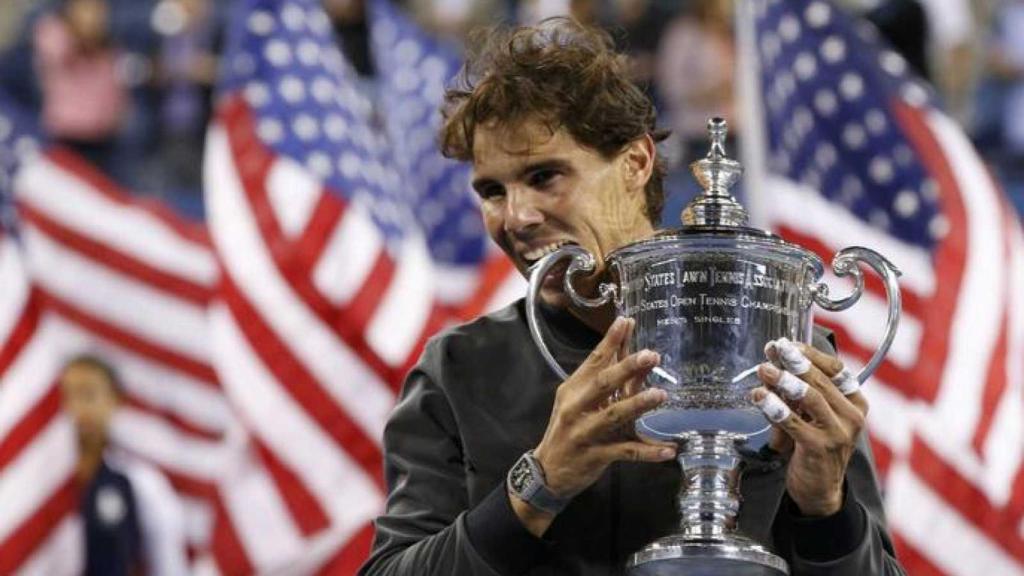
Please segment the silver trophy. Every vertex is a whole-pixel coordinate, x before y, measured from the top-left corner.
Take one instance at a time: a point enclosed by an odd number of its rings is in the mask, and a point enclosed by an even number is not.
[[[899,270],[881,255],[864,247],[843,248],[831,262],[836,276],[850,276],[856,284],[851,295],[833,300],[822,278],[825,266],[816,254],[765,231],[747,226],[747,212],[728,192],[743,171],[739,163],[726,157],[724,146],[727,124],[719,117],[708,121],[711,145],[708,155],[690,166],[705,191],[688,205],[682,215],[682,227],[618,248],[607,256],[604,278],[595,297],[580,296],[572,286],[575,275],[595,272],[595,258],[580,246],[567,245],[543,258],[531,271],[527,301],[528,323],[534,340],[550,367],[563,379],[568,377],[545,345],[537,320],[538,295],[547,273],[569,257],[563,287],[577,307],[590,308],[614,305],[618,314],[636,320],[629,350],[652,349],[660,354],[662,363],[647,376],[645,386],[665,389],[669,400],[634,422],[637,434],[679,443],[678,461],[684,478],[676,502],[680,515],[679,531],[654,541],[633,555],[627,567],[630,575],[777,575],[790,573],[786,562],[765,547],[737,531],[736,519],[739,509],[738,483],[741,461],[738,448],[752,434],[765,430],[769,424],[749,397],[752,389],[760,385],[755,368],[765,360],[764,346],[779,337],[806,343],[811,341],[814,303],[829,311],[843,311],[857,302],[863,291],[862,263],[882,277],[889,301],[885,338],[857,378],[862,384],[876,369],[893,341],[900,315]]]

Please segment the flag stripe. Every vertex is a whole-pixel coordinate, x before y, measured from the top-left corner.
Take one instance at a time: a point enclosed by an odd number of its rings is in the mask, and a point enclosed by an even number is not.
[[[6,432],[0,440],[0,473],[27,447],[33,442],[36,437],[57,415],[60,410],[61,402],[58,387],[54,385],[28,410],[23,414],[19,422]]]
[[[345,206],[343,202],[329,193],[325,190],[321,190],[317,205],[296,248],[298,256],[307,270],[315,270],[327,246],[334,231],[341,221],[345,213]]]
[[[342,574],[355,574],[363,562],[369,555],[373,539],[374,531],[372,523],[367,523],[337,550],[337,554],[330,559],[315,573],[319,576],[330,576]]]
[[[211,287],[196,282],[172,272],[167,272],[129,255],[122,253],[106,244],[91,239],[61,224],[28,204],[18,202],[18,211],[22,219],[63,247],[106,267],[126,275],[137,281],[198,306],[206,306],[213,294]]]
[[[318,501],[306,488],[302,480],[277,458],[274,452],[258,439],[254,439],[254,443],[261,459],[278,487],[283,500],[302,533],[307,537],[317,534],[329,526],[330,520]]]
[[[133,210],[140,210],[174,232],[180,239],[190,242],[203,249],[209,249],[211,245],[209,236],[203,226],[188,224],[168,207],[162,203],[154,201],[147,201],[120,189],[117,185],[98,170],[67,149],[56,147],[47,151],[47,156],[53,163],[79,178],[89,185],[92,191],[103,195],[106,200]]]
[[[219,389],[215,372],[209,364],[193,359],[154,343],[148,341],[137,334],[116,326],[93,315],[46,291],[41,291],[46,306],[67,320],[98,336],[155,362],[167,365],[194,378],[196,382],[200,382]]]
[[[238,576],[256,573],[255,569],[247,555],[226,508],[221,500],[217,499],[215,503],[215,519],[210,547],[220,574],[224,576]]]
[[[61,483],[56,491],[46,498],[21,525],[16,528],[7,539],[0,541],[0,574],[11,574],[17,571],[20,567],[60,524],[65,517],[77,508],[79,499],[77,482],[70,476]]]
[[[0,376],[3,376],[20,355],[24,349],[31,341],[38,328],[40,320],[40,309],[42,302],[42,295],[37,289],[30,289],[29,295],[23,309],[20,313],[16,323],[0,344]],[[5,278],[4,282],[12,282],[15,280]]]
[[[277,334],[262,321],[260,316],[225,273],[222,283],[222,298],[230,310],[236,324],[259,357],[263,365],[274,375],[284,391],[300,405],[326,436],[332,439],[340,449],[348,453],[382,489],[384,484],[380,469],[381,453],[376,443],[366,436],[360,427],[354,423],[346,412],[325,393],[303,363],[297,360],[279,339]]]

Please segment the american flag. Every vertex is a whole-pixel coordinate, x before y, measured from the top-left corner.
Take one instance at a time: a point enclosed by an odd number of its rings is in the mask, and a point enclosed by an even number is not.
[[[882,45],[875,31],[824,0],[757,0],[754,5],[757,55],[764,108],[766,179],[753,191],[772,199],[768,221],[785,237],[829,257],[847,244],[866,245],[884,254],[902,269],[904,316],[890,354],[864,389],[870,400],[869,430],[884,482],[888,519],[902,562],[912,574],[1024,574],[1024,418],[1022,398],[1024,351],[1024,245],[1020,222],[962,131],[938,109],[931,89],[909,73],[904,59]],[[882,283],[871,280],[859,306],[840,314],[820,314],[819,321],[836,331],[844,360],[850,365],[863,365],[881,338],[886,313]]]
[[[476,208],[467,201],[464,169],[443,162],[425,139],[434,116],[421,112],[439,104],[441,90],[418,91],[400,99],[384,98],[380,109],[360,88],[360,80],[338,50],[326,15],[315,0],[244,0],[235,5],[215,121],[208,133],[205,172],[208,224],[222,272],[219,298],[211,313],[211,344],[218,375],[272,475],[257,505],[252,497],[225,495],[228,516],[236,520],[238,564],[220,571],[352,573],[365,556],[372,536],[371,520],[381,511],[385,497],[381,466],[381,434],[404,374],[416,359],[426,338],[469,306],[496,298],[479,227],[457,226],[453,237],[438,228],[420,228],[426,216],[414,212],[439,204],[445,218],[455,213],[462,223]],[[399,59],[405,66],[381,66],[383,94],[396,82],[394,73],[423,73],[417,81],[438,83],[450,70],[424,64],[441,61],[427,41],[387,6],[375,5],[373,26],[378,62]],[[440,276],[434,257],[463,272]]]
[[[238,452],[226,439],[237,424],[211,364],[207,345],[206,310],[217,283],[217,267],[204,231],[147,202],[133,199],[72,153],[40,138],[31,119],[0,97],[0,181],[5,193],[3,202],[13,209],[0,237],[0,504],[0,574],[76,574],[81,572],[82,530],[78,512],[79,487],[73,477],[77,448],[70,421],[62,414],[56,380],[63,363],[84,351],[100,356],[117,366],[126,391],[125,404],[112,425],[113,442],[159,468],[181,496],[188,548],[197,558],[207,547],[218,511],[218,484]]]

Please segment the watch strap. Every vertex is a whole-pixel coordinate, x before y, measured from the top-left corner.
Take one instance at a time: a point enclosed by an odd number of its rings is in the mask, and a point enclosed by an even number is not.
[[[543,470],[539,462],[534,455],[532,450],[523,454],[510,471],[508,479],[508,483],[510,490],[521,499],[537,509],[553,514],[557,514],[562,511],[571,499],[555,495],[546,485]],[[530,481],[519,491],[511,481],[513,472],[524,465],[529,467]]]

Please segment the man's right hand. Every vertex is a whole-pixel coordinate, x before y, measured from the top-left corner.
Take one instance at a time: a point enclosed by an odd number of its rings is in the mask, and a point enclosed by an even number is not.
[[[643,379],[660,361],[658,354],[647,349],[626,356],[626,347],[635,321],[620,316],[611,326],[603,339],[584,362],[557,390],[551,418],[543,438],[533,453],[543,469],[546,485],[556,496],[573,497],[594,483],[611,463],[619,460],[658,462],[672,460],[676,454],[675,443],[638,440],[633,431],[633,424],[636,418],[661,404],[667,397],[665,391],[658,389],[641,390]],[[540,512],[513,497],[513,507],[529,530],[540,537],[554,517]]]

